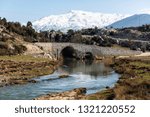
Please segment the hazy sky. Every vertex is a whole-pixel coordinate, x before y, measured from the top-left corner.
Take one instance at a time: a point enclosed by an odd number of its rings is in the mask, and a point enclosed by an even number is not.
[[[79,10],[90,11],[106,13],[115,13],[130,14],[139,13],[142,11],[149,11],[150,13],[150,0],[0,0],[0,17],[5,17],[10,21],[18,21],[24,23],[25,23],[28,21],[33,21],[42,17],[54,14],[59,14],[68,12],[71,10]]]

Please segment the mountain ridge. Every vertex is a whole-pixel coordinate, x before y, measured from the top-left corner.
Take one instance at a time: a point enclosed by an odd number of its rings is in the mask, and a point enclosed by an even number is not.
[[[137,14],[133,15],[129,17],[125,18],[110,25],[107,27],[120,28],[135,27],[136,27],[148,24],[150,24],[150,14]]]
[[[65,32],[70,29],[77,30],[88,28],[93,28],[95,27],[102,28],[115,22],[125,18],[131,15],[114,14],[111,14],[95,12],[90,12],[75,10],[71,10],[71,11],[65,14],[55,15],[51,15],[40,19],[33,22],[33,26],[36,30],[37,31],[57,30],[61,30],[61,31]]]

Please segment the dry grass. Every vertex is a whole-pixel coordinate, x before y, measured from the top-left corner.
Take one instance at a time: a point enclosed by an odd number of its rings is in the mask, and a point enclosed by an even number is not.
[[[129,48],[120,46],[116,44],[115,44],[111,47],[114,48],[126,50],[131,50]]]
[[[46,62],[50,60],[46,58],[42,58],[38,57],[38,58],[28,55],[16,55],[14,56],[0,56],[0,60],[8,60],[18,62]]]
[[[109,66],[113,64],[114,64],[114,57],[106,57],[101,61],[105,63],[104,64]]]
[[[105,99],[130,100],[149,100],[150,98],[150,58],[148,57],[133,57],[131,58],[117,59],[113,65],[114,69],[119,73],[122,74],[122,75],[117,83],[114,88],[105,90],[101,92],[94,94],[93,94],[86,96],[86,99]]]
[[[114,91],[116,95],[115,99],[150,99],[150,63],[142,57],[137,59],[138,58],[131,57],[133,58],[123,59],[116,61],[116,63],[115,67],[117,70],[122,72],[122,75],[119,81],[118,80],[118,85],[115,86]],[[150,59],[149,60],[150,62]]]
[[[109,90],[105,90],[94,94],[89,95],[84,97],[84,99],[91,100],[110,100],[114,99],[115,95],[112,89],[107,89]]]
[[[0,86],[10,85],[15,84],[21,84],[30,81],[31,78],[43,75],[51,74],[54,70],[55,68],[56,62],[50,60],[45,58],[37,58],[30,56],[20,55],[16,55],[18,56],[0,56]]]

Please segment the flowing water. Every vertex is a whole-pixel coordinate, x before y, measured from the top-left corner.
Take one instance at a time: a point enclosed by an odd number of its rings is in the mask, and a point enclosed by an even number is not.
[[[87,94],[89,94],[97,92],[104,89],[108,86],[111,87],[116,83],[119,77],[119,74],[115,73],[112,68],[105,65],[104,63],[100,62],[94,62],[90,61],[86,62],[77,61],[69,60],[65,60],[62,65],[60,65],[58,69],[52,74],[51,75],[43,76],[35,78],[36,81],[39,81],[36,83],[29,83],[24,85],[20,85],[10,86],[0,88],[0,99],[6,100],[9,99],[14,100],[19,99],[23,100],[24,99],[32,99],[36,97],[40,96],[44,94],[52,93],[57,92],[61,92],[74,89],[74,88],[78,88],[83,87],[87,88]],[[60,75],[64,75],[62,74],[69,74],[69,77],[67,78],[59,78]]]

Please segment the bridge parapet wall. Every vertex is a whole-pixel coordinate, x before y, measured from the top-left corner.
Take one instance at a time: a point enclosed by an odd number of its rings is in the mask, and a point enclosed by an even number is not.
[[[65,47],[70,46],[74,48],[78,53],[79,55],[80,53],[80,56],[85,54],[86,52],[90,52],[94,55],[92,56],[121,56],[119,55],[123,56],[128,55],[138,54],[142,53],[140,51],[136,51],[121,49],[117,48],[105,47],[101,47],[94,45],[76,44],[78,43],[36,43],[34,44],[43,49],[43,51],[51,55],[52,56],[56,57],[57,55],[57,57],[61,55],[61,52]]]

